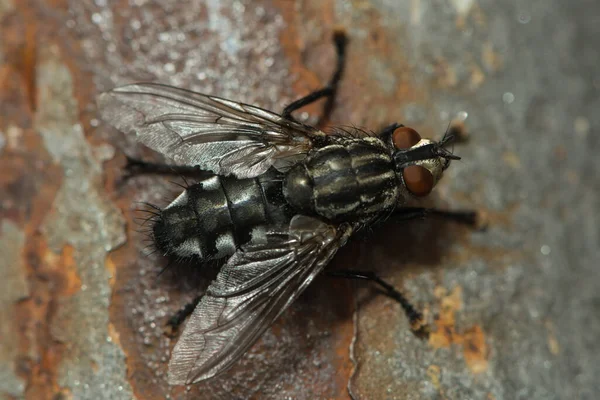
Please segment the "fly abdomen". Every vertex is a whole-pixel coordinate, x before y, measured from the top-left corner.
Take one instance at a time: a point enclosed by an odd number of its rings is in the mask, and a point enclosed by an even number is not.
[[[291,216],[291,210],[284,200],[281,189],[281,177],[276,171],[253,179],[238,179],[210,174],[203,180],[190,186],[175,200],[162,211],[153,228],[153,232],[156,245],[163,254],[184,257],[196,256],[206,260],[222,258],[233,254],[238,247],[247,242],[266,225],[277,223],[285,224]]]
[[[360,220],[388,210],[395,205],[398,198],[398,182],[390,155],[375,137],[356,140],[349,140],[344,143],[327,146],[308,156],[304,163],[298,164],[287,173],[284,184],[284,194],[287,201],[301,212],[313,213],[331,220]]]

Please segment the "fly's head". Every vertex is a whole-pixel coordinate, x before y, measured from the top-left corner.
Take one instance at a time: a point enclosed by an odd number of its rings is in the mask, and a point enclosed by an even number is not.
[[[390,142],[394,149],[393,156],[396,173],[409,194],[416,197],[423,197],[429,194],[442,177],[444,170],[449,167],[451,160],[461,159],[445,148],[453,139],[453,135],[448,133],[438,142],[423,138],[412,128],[400,126],[391,133]]]

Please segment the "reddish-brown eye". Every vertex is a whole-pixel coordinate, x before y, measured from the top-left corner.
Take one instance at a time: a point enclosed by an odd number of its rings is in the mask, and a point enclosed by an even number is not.
[[[418,143],[421,139],[420,135],[413,129],[408,127],[400,127],[395,130],[392,135],[392,139],[394,146],[398,149],[408,149]]]
[[[403,169],[403,176],[404,182],[408,190],[414,195],[418,197],[422,197],[428,195],[432,191],[434,184],[434,178],[431,172],[424,167],[417,165],[411,165]]]

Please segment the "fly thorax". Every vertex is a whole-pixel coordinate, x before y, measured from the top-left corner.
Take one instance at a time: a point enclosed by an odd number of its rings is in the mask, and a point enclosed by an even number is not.
[[[284,184],[284,194],[291,205],[300,211],[313,213],[332,221],[349,221],[362,220],[387,210],[395,205],[398,191],[396,177],[390,155],[380,143],[362,139],[351,139],[342,143],[326,146],[309,155],[305,161],[288,172]]]
[[[300,212],[312,214],[314,210],[313,183],[304,163],[300,163],[287,172],[283,184],[283,193],[286,200],[290,205]]]

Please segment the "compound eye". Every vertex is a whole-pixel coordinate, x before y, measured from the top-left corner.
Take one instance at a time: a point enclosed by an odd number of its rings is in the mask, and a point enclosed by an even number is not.
[[[412,165],[403,169],[403,176],[404,182],[409,192],[418,197],[422,197],[428,195],[432,191],[434,184],[434,178],[431,172],[423,166],[416,165]]]
[[[392,135],[392,139],[394,146],[398,149],[408,149],[417,144],[421,140],[421,136],[413,129],[408,127],[400,127],[395,130]]]

